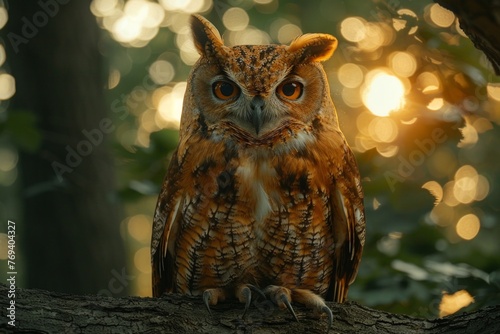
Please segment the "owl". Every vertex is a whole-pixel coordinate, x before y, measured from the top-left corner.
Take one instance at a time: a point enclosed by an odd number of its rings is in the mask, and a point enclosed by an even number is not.
[[[200,15],[191,16],[191,28],[195,46],[201,56],[190,72],[181,119],[179,144],[172,156],[155,211],[151,244],[153,297],[169,292],[201,296],[208,308],[228,298],[236,298],[248,308],[253,298],[266,298],[289,311],[297,319],[291,303],[299,303],[327,315],[331,326],[333,316],[323,300],[343,302],[346,298],[349,286],[356,277],[365,239],[365,220],[362,189],[357,163],[339,127],[335,108],[331,99],[326,75],[320,62],[329,59],[337,45],[337,40],[329,34],[306,34],[297,38],[289,45],[251,45],[225,46],[216,28]]]

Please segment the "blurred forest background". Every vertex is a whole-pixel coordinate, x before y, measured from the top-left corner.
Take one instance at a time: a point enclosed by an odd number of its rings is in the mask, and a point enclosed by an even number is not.
[[[150,296],[150,233],[155,203],[171,152],[176,147],[178,126],[187,76],[198,55],[194,49],[187,23],[191,13],[201,13],[217,26],[228,45],[243,44],[288,43],[303,32],[327,32],[339,38],[339,49],[325,65],[342,129],[357,156],[366,195],[367,242],[358,278],[351,288],[349,298],[369,307],[422,317],[433,317],[500,303],[500,153],[500,81],[484,55],[466,37],[453,13],[430,1],[230,0],[94,0],[90,1],[42,0],[38,1],[0,1],[0,185],[0,261],[5,269],[7,254],[7,219],[15,221],[18,286],[79,293]],[[4,283],[7,270],[1,270],[0,277]]]

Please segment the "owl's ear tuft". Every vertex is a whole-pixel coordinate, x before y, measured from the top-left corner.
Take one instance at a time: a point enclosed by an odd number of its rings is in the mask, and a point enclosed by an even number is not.
[[[295,39],[288,47],[288,51],[292,53],[296,53],[297,61],[301,63],[307,62],[322,61],[328,60],[331,56],[336,48],[338,43],[336,38],[328,34],[320,34],[317,33],[313,34],[305,34]]]
[[[223,47],[223,42],[220,34],[213,24],[203,17],[194,13],[191,17],[191,28],[194,42],[195,46],[201,56],[210,56],[214,51]]]

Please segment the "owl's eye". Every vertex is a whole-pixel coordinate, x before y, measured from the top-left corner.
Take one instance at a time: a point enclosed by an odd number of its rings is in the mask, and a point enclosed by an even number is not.
[[[217,81],[212,85],[213,93],[218,99],[225,100],[229,100],[237,96],[239,92],[239,88],[236,85],[236,84],[230,81],[220,80],[222,81]]]
[[[280,97],[290,100],[296,100],[301,97],[303,90],[303,84],[297,81],[290,81],[282,83],[278,86],[277,91]]]

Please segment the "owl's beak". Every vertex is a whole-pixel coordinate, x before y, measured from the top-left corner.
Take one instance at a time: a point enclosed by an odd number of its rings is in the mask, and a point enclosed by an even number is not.
[[[261,96],[254,96],[250,103],[251,109],[252,115],[251,113],[250,121],[254,128],[257,135],[259,134],[259,132],[263,125],[265,120],[264,121],[263,113],[264,101]]]

